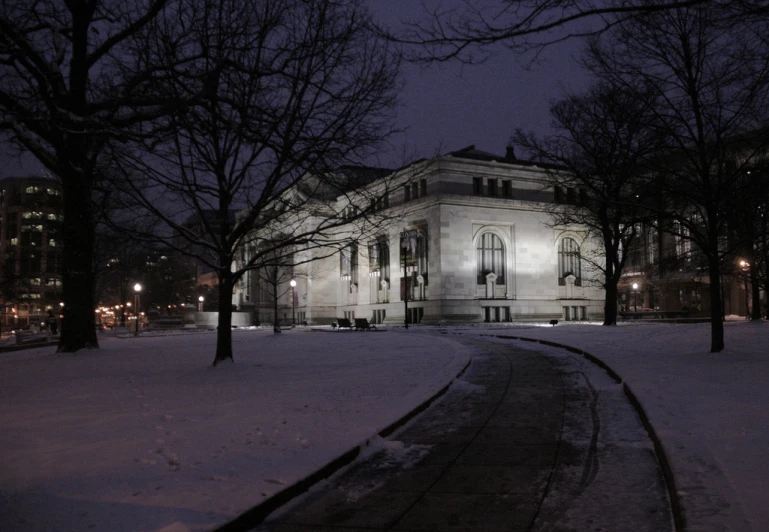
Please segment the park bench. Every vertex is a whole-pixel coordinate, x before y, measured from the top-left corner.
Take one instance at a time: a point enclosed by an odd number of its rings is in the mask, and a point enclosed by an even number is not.
[[[51,336],[46,332],[40,333],[16,332],[15,337],[15,341],[16,345],[32,344],[39,343],[45,343],[51,341]]]
[[[337,329],[341,330],[343,329],[352,330],[352,325],[351,321],[347,318],[337,318],[336,323],[334,328]],[[331,325],[334,326],[334,324]]]
[[[366,318],[355,318],[355,331],[361,330],[366,331],[376,329],[376,325],[370,324]]]

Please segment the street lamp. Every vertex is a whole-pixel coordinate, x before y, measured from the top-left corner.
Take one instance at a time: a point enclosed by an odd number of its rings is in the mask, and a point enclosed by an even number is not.
[[[140,304],[139,300],[141,289],[142,291],[142,286],[140,283],[136,283],[133,288],[135,292],[134,297],[134,308],[135,308],[134,312],[136,321],[135,328],[135,336],[138,336],[139,324],[139,312]]]
[[[203,312],[203,303],[205,298],[201,295],[198,299],[199,303],[199,307],[198,311],[201,312]]]
[[[634,312],[637,312],[637,295],[639,286],[638,283],[633,283],[632,286],[633,292],[633,296]]]
[[[290,283],[291,288],[292,308],[292,326],[295,326],[295,317],[296,303],[296,299],[295,288],[297,284],[295,279],[291,279],[289,285]]]

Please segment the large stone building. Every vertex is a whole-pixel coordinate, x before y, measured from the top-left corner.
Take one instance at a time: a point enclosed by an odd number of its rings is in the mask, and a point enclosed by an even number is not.
[[[517,160],[510,148],[505,156],[496,156],[470,147],[400,168],[387,181],[394,186],[380,192],[379,209],[387,216],[384,224],[334,255],[317,249],[307,253],[324,257],[298,266],[280,280],[285,289],[277,290],[280,322],[330,323],[337,317],[364,317],[376,323],[421,323],[425,324],[541,320],[581,320],[601,318],[603,310],[603,290],[593,280],[582,254],[596,244],[587,240],[585,231],[578,227],[553,227],[546,211],[557,200],[554,189],[548,187],[545,170],[532,162]],[[272,322],[273,294],[254,271],[237,286],[232,303],[242,310],[253,310],[257,323]],[[339,196],[337,210],[343,211],[351,196]],[[287,288],[292,276],[297,286]],[[367,186],[376,191],[378,180]]]
[[[0,301],[2,305],[3,328],[36,325],[45,320],[49,311],[58,312],[62,285],[60,228],[62,219],[62,192],[60,183],[53,178],[39,177],[8,177],[0,180]]]

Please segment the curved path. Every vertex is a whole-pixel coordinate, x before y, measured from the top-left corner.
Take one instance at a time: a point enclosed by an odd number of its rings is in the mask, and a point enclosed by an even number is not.
[[[434,530],[443,531],[624,530],[664,532],[674,527],[665,485],[652,445],[637,416],[619,386],[604,371],[573,355],[544,354],[519,348],[507,342],[456,337],[460,341],[478,346],[470,367],[447,394],[361,459],[269,518],[256,530],[281,532],[294,531]]]

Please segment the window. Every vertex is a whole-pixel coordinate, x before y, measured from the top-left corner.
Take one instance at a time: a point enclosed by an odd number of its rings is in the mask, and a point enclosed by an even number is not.
[[[473,194],[477,195],[481,195],[483,191],[483,189],[482,178],[478,177],[474,177],[473,180]]]
[[[51,220],[56,221],[58,218],[56,214],[48,214],[47,217],[48,220]]]
[[[426,179],[421,179],[420,182],[420,195],[422,196],[426,196],[427,194],[427,184]]]
[[[18,245],[18,238],[15,237],[10,239],[10,245],[14,245],[12,246]]]
[[[675,241],[676,255],[679,260],[690,262],[692,257],[692,252],[689,228],[684,226],[679,222],[677,220],[674,224]]]
[[[556,203],[563,204],[576,205],[578,202],[578,190],[572,187],[554,186],[554,199]]]
[[[340,253],[340,263],[341,279],[348,280],[353,284],[357,284],[358,279],[357,278],[358,254],[357,245],[353,243],[343,248]]]
[[[497,277],[496,285],[505,285],[505,254],[504,245],[501,239],[496,235],[492,233],[483,233],[478,240],[476,249],[477,255],[477,283],[484,286],[487,282],[486,277],[489,273],[495,273]]]
[[[404,188],[404,201],[407,202],[411,200],[411,195],[410,190],[411,190],[409,185],[405,185]]]
[[[488,179],[488,195],[491,196],[497,196],[497,179]]]
[[[48,195],[54,196],[58,196],[60,195],[60,191],[52,188],[47,188],[46,192],[47,192]]]
[[[419,184],[415,182],[411,184],[412,188],[412,198],[416,200],[419,196]]]
[[[506,180],[502,182],[503,196],[507,198],[511,198],[512,196],[512,183],[510,180]]]
[[[640,224],[635,224],[633,228],[633,238],[626,251],[627,255],[625,259],[625,266],[639,271],[644,265],[644,235],[643,226]]]
[[[416,229],[411,229],[402,232],[400,236],[400,269],[402,276],[405,272],[405,277],[401,277],[401,286],[400,291],[402,300],[408,292],[408,299],[420,299],[426,297],[425,293],[419,289],[418,276],[421,275],[423,279],[423,286],[427,286],[428,282],[428,247],[425,233]]]
[[[389,278],[390,259],[389,254],[389,245],[385,238],[381,238],[376,241],[369,243],[369,272],[370,276],[379,278],[379,280]]]
[[[575,285],[581,285],[581,260],[580,247],[574,239],[566,237],[562,239],[559,245],[558,257],[559,267],[559,284],[564,285],[566,276],[572,275],[576,278]]]
[[[36,194],[40,192],[41,188],[38,186],[30,186],[26,187],[25,192],[28,194]]]

